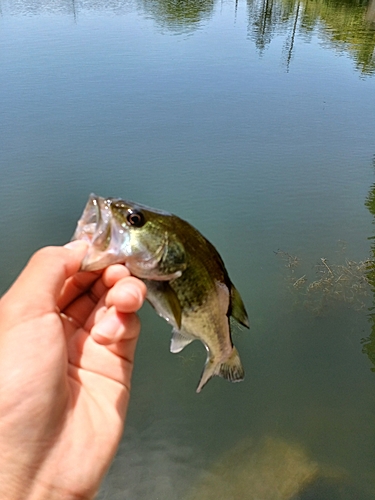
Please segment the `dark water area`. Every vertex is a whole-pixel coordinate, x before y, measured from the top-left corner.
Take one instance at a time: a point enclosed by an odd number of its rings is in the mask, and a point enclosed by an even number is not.
[[[0,207],[1,211],[0,292],[5,291],[37,247],[69,241],[90,192],[129,199],[172,212],[194,224],[218,249],[247,307],[252,329],[235,329],[233,337],[246,371],[245,381],[234,385],[215,377],[198,396],[195,391],[206,356],[202,345],[194,342],[178,355],[169,354],[170,327],[146,305],[141,312],[142,332],[137,353],[132,398],[124,438],[98,498],[137,500],[260,500],[366,500],[375,497],[375,323],[373,313],[375,280],[373,271],[375,199],[375,1],[280,0],[250,1],[0,0]]]

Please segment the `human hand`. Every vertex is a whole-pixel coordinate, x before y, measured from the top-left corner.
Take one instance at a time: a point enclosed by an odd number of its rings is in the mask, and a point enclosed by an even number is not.
[[[0,484],[1,498],[8,500],[92,499],[114,455],[121,437],[130,394],[130,382],[136,344],[140,328],[139,320],[135,313],[142,305],[146,292],[145,284],[129,274],[125,266],[113,265],[102,272],[78,272],[88,246],[82,242],[73,242],[64,247],[48,247],[36,252],[17,280],[0,301]]]

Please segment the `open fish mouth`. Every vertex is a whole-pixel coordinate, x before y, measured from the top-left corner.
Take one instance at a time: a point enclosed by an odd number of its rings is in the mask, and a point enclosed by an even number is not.
[[[73,239],[78,239],[86,241],[94,246],[103,250],[108,246],[111,231],[109,222],[111,217],[110,202],[94,194],[91,194],[77,226]]]
[[[119,254],[118,250],[121,245],[123,238],[123,232],[117,227],[112,215],[111,206],[111,199],[105,199],[94,194],[91,194],[80,219],[79,220],[74,234],[72,240],[81,240],[85,241],[90,245],[81,267],[84,270],[91,271],[101,269],[113,263],[124,262],[124,256]]]
[[[109,233],[110,204],[105,200],[94,194],[91,194],[80,219],[78,222],[76,230],[72,239],[78,239],[86,241],[98,247],[102,247],[106,240],[108,239]]]

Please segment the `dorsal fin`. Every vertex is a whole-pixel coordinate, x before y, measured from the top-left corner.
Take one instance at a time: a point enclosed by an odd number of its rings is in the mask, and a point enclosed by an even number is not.
[[[231,286],[231,299],[230,308],[231,316],[241,324],[248,328],[250,327],[247,313],[241,297],[238,291],[232,283]]]

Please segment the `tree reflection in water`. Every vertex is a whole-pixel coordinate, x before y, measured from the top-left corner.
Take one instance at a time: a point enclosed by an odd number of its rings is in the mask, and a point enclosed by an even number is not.
[[[139,0],[145,11],[149,12],[159,25],[175,31],[182,31],[196,29],[204,19],[208,18],[212,15],[215,2],[215,0],[161,0],[157,1],[153,0]]]
[[[308,40],[314,35],[323,41],[325,45],[338,51],[348,53],[354,60],[358,71],[365,75],[372,75],[375,71],[375,0],[369,2],[357,0],[311,0],[307,1],[295,0],[248,0],[249,22],[249,36],[255,43],[261,53],[276,35],[285,35],[284,58],[288,69],[291,61],[296,35],[302,36],[304,40]]]
[[[286,67],[290,66],[297,36],[308,42],[314,34],[328,47],[349,54],[355,62],[356,68],[363,75],[372,75],[375,71],[375,0],[247,0],[248,22],[248,37],[255,42],[257,48],[261,54],[276,35],[285,35],[283,56]],[[0,11],[3,15],[7,13],[25,15],[37,15],[45,12],[70,13],[76,18],[79,12],[90,11],[110,11],[123,14],[136,9],[155,20],[158,25],[165,29],[179,33],[192,32],[202,26],[203,21],[208,22],[214,11],[215,5],[219,6],[219,0],[70,0],[19,0],[15,2],[8,0],[0,0]],[[238,0],[233,0],[233,16],[237,16]]]
[[[371,325],[371,331],[370,335],[362,340],[363,348],[363,352],[367,355],[373,366],[371,369],[375,372],[375,235],[369,238],[372,242],[371,248],[372,260],[371,265],[369,265],[367,277],[371,287],[373,294],[374,298],[373,305],[370,309],[369,317]],[[369,210],[371,214],[375,217],[375,185],[373,185],[366,200],[365,205]],[[375,155],[373,161],[375,167]]]

